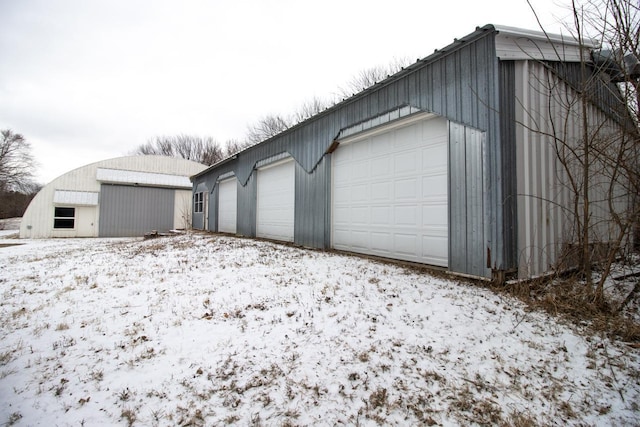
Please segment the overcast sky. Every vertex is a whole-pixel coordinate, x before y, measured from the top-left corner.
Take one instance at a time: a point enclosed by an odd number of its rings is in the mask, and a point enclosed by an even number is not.
[[[43,185],[68,171],[96,161],[130,154],[136,147],[157,135],[190,134],[213,137],[220,142],[243,138],[248,126],[268,114],[289,114],[310,97],[330,97],[360,70],[389,63],[395,58],[422,58],[488,23],[535,29],[539,28],[526,0],[469,0],[447,1],[407,0],[325,0],[321,1],[249,0],[0,0],[0,129],[10,128],[28,138],[39,166],[35,177]],[[551,0],[531,0],[548,32],[564,31],[561,23],[569,15],[565,5]]]

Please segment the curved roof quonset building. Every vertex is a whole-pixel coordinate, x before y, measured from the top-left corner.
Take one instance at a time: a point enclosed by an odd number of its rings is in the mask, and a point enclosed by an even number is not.
[[[80,237],[124,237],[141,236],[153,230],[161,231],[189,228],[191,213],[191,184],[189,176],[203,171],[207,166],[193,161],[163,156],[144,156],[140,155],[115,158],[93,163],[73,170],[53,180],[38,193],[27,208],[21,223],[20,238]]]

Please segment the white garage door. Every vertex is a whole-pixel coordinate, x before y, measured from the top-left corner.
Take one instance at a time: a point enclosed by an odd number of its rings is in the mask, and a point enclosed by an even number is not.
[[[332,207],[332,243],[334,248],[344,250],[447,267],[448,256],[447,121],[442,118],[432,118],[388,127],[386,131],[369,132],[369,136],[354,137],[342,142],[332,157],[333,178]]]
[[[293,241],[294,237],[295,175],[294,162],[292,158],[260,169],[257,173],[257,236],[282,241]]]
[[[219,183],[218,196],[218,231],[229,233],[236,233],[237,215],[237,181],[235,177]]]

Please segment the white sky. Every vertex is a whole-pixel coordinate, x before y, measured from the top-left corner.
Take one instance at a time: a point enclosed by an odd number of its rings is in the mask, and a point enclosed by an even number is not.
[[[214,137],[218,141],[243,138],[248,126],[267,114],[289,114],[312,96],[329,97],[362,69],[387,64],[395,58],[421,58],[488,23],[539,29],[526,0],[468,0],[431,2],[426,0],[326,0],[319,2],[276,0],[108,0],[0,0],[0,129],[10,128],[29,139],[39,166],[36,177],[42,185],[69,170],[97,161],[130,154],[136,147],[157,135],[189,134]],[[568,13],[565,5],[551,0],[531,0],[548,32],[561,32]]]

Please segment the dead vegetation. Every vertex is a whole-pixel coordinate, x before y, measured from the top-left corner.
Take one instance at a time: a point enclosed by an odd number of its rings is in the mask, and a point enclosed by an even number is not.
[[[565,301],[557,295],[547,316],[534,306],[536,299],[543,300],[533,284],[512,286],[511,291],[532,302],[527,307],[505,294],[505,288],[496,293],[463,282],[455,283],[411,268],[264,242],[209,235],[186,235],[150,241],[109,242],[78,242],[75,250],[63,245],[14,259],[0,275],[3,286],[0,315],[4,325],[0,355],[0,387],[8,392],[8,404],[0,408],[0,422],[15,423],[17,414],[25,415],[19,422],[35,425],[39,419],[56,417],[70,424],[171,425],[404,425],[440,425],[444,424],[522,426],[560,423],[574,425],[636,420],[630,407],[640,392],[637,354],[598,334],[579,335],[555,320]],[[548,281],[535,286],[553,288]]]
[[[570,321],[574,325],[588,328],[590,333],[601,334],[629,343],[636,347],[640,345],[640,295],[636,295],[633,291],[637,285],[639,278],[633,275],[624,281],[609,280],[609,286],[604,299],[598,299],[595,291],[587,286],[582,278],[573,274],[564,274],[511,284],[499,287],[490,286],[492,290],[513,296],[524,302],[533,310],[542,310],[556,317]]]

